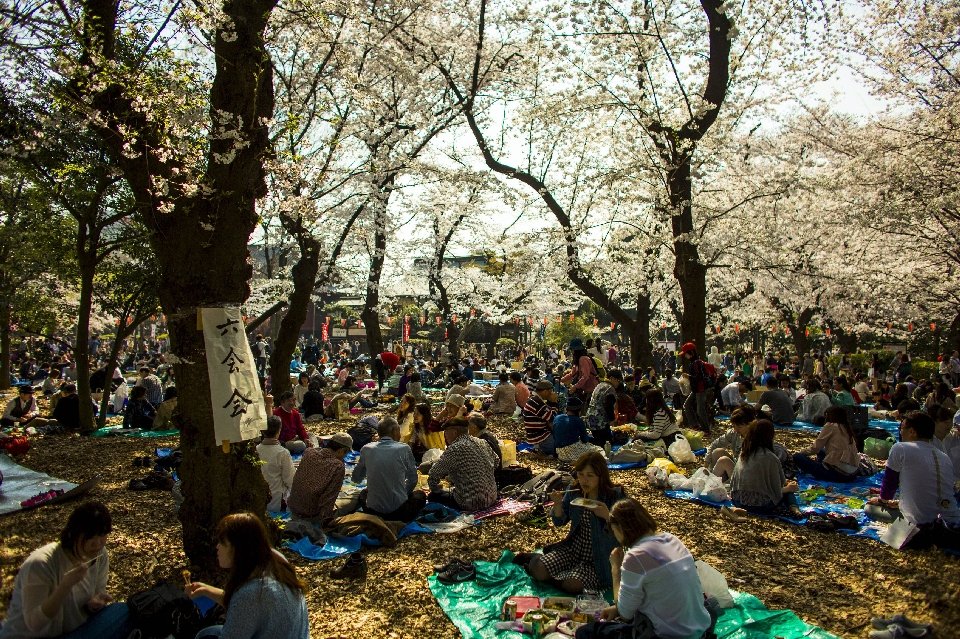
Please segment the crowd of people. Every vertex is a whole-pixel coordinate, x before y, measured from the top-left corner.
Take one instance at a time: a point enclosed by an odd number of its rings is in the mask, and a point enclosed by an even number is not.
[[[881,492],[864,510],[879,521],[907,520],[916,530],[910,544],[948,546],[960,541],[960,421],[952,365],[956,352],[931,379],[914,380],[904,353],[885,367],[876,357],[870,371],[856,371],[842,361],[834,371],[820,352],[795,357],[711,352],[705,359],[690,342],[649,369],[626,366],[615,349],[597,341],[573,339],[566,353],[548,352],[543,360],[530,356],[518,366],[507,360],[423,361],[417,352],[391,349],[362,359],[343,346],[337,358],[309,339],[290,370],[298,379],[292,390],[279,394],[257,449],[269,494],[268,511],[290,511],[287,531],[324,544],[346,475],[345,457],[358,453],[350,481],[367,482],[354,507],[360,512],[389,521],[412,522],[429,502],[473,513],[496,503],[503,450],[487,424],[494,419],[518,419],[533,450],[570,465],[575,482],[551,494],[550,514],[556,528],[568,527],[564,538],[538,552],[520,552],[515,559],[533,578],[571,593],[614,591],[614,604],[601,612],[603,621],[582,627],[577,637],[700,637],[712,624],[691,555],[680,540],[659,528],[644,507],[611,480],[608,462],[616,428],[636,426],[636,440],[668,446],[683,437],[684,427],[712,435],[704,458],[708,470],[728,484],[733,505],[723,515],[740,522],[750,513],[800,515],[796,499],[798,471],[830,483],[852,481],[866,472],[852,412],[863,406],[872,416],[900,420],[900,440],[890,449]],[[105,544],[113,526],[105,505],[88,501],[75,509],[58,541],[36,550],[21,567],[0,637],[128,637],[131,622],[125,605],[114,603],[106,590],[109,562]],[[271,545],[259,513],[227,515],[216,529],[218,562],[229,574],[223,588],[192,581],[185,587],[189,596],[206,596],[225,607],[224,624],[202,630],[200,636],[310,636],[304,590],[294,568]],[[112,407],[124,414],[124,427],[148,429],[176,424],[176,393],[171,370],[161,359],[141,366],[135,386]],[[71,424],[65,411],[78,411],[75,384],[64,367],[50,367],[38,389],[31,379],[7,405],[2,423],[24,425]],[[336,404],[374,408],[386,393],[400,397],[396,413],[326,437],[316,437],[306,425],[336,415]],[[811,446],[792,453],[776,441],[776,427],[797,420],[822,427]],[[96,370],[103,393],[127,387],[116,371]],[[56,398],[51,416],[41,416],[33,395],[39,391]],[[256,339],[253,352],[263,376],[269,352]],[[426,390],[443,398],[435,411]],[[485,373],[496,375],[497,384],[480,383]],[[374,388],[359,386],[370,377]]]

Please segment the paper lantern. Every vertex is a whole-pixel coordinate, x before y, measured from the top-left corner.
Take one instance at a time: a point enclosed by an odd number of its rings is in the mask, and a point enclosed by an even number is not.
[[[808,327],[806,330],[805,328],[805,336],[808,337],[810,336],[810,331]]]
[[[615,322],[610,322],[610,331],[615,330],[616,324]]]
[[[887,331],[892,330],[893,326],[892,322],[887,322]]]
[[[545,327],[548,323],[548,318],[545,316],[544,315],[542,322]]]
[[[593,322],[594,327],[597,327],[598,325],[599,320],[596,317],[595,319],[594,317]]]
[[[735,324],[734,326],[734,330],[736,334],[739,334],[740,330],[739,324]]]
[[[790,334],[790,328],[786,326],[784,328],[784,334],[789,336]]]
[[[930,324],[930,328],[931,332],[935,332],[936,330],[936,324],[935,322],[931,322]]]
[[[830,328],[826,328],[825,333],[827,337],[831,336],[831,330]]]
[[[570,322],[574,322],[575,320],[575,316],[574,314],[570,314],[569,319]]]
[[[914,329],[914,327],[913,322],[909,322],[908,325],[908,329],[911,333]]]

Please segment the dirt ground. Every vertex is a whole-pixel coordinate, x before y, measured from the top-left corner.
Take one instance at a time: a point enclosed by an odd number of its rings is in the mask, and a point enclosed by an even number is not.
[[[643,470],[614,471],[613,479],[646,505],[663,529],[679,536],[697,558],[705,559],[726,575],[731,587],[757,595],[770,608],[791,608],[802,618],[842,637],[865,637],[871,616],[900,613],[936,624],[938,637],[960,637],[960,559],[935,552],[900,552],[870,540],[817,532],[777,521],[757,519],[739,525],[722,520],[713,509],[667,498],[648,487]],[[307,584],[312,637],[455,637],[459,634],[428,591],[426,580],[434,565],[454,556],[478,560],[496,560],[504,548],[525,552],[562,538],[566,529],[539,530],[520,524],[512,515],[485,520],[482,525],[451,535],[418,535],[401,540],[394,549],[366,549],[369,575],[363,583],[339,582],[327,577],[343,560],[312,562],[286,552]],[[131,465],[135,456],[150,453],[155,446],[177,446],[177,438],[146,440],[52,436],[34,440],[32,449],[19,463],[78,484],[96,473],[105,478],[91,497],[104,501],[114,514],[114,532],[110,538],[112,594],[120,600],[162,578],[177,579],[187,561],[181,549],[179,525],[169,492],[126,490],[127,481],[146,472]],[[0,516],[0,617],[6,612],[18,566],[33,549],[56,538],[74,504],[68,503]],[[780,441],[793,450],[809,443],[809,434],[777,433]],[[517,439],[521,429],[514,423],[506,422],[491,427],[498,436]],[[323,434],[345,429],[346,424],[325,421],[315,431]],[[550,467],[548,459],[520,457],[535,467]]]

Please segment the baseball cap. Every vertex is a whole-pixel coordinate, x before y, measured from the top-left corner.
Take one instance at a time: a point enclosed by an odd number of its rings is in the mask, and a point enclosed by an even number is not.
[[[338,432],[332,435],[321,437],[320,439],[331,442],[335,442],[341,447],[348,449],[352,449],[353,445],[353,439],[347,432]]]

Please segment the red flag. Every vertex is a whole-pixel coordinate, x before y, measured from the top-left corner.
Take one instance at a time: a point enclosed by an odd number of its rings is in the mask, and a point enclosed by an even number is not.
[[[410,339],[410,323],[406,322],[403,326],[403,341],[407,343]]]

